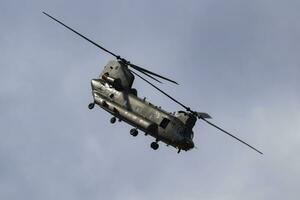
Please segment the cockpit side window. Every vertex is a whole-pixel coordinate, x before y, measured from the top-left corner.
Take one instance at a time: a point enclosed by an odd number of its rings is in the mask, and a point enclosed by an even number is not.
[[[171,121],[169,119],[165,118],[164,117],[160,124],[160,128],[161,127],[165,129],[169,123]]]

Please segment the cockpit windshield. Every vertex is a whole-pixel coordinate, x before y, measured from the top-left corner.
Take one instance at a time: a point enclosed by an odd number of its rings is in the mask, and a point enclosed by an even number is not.
[[[188,139],[193,139],[194,136],[193,131],[188,131],[185,133],[185,137],[190,138]]]
[[[193,130],[190,135],[190,138],[193,139],[194,137],[194,135]]]

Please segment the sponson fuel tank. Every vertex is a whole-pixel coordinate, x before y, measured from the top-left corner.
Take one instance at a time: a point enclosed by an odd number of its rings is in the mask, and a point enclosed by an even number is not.
[[[117,104],[106,98],[106,97],[95,91],[93,95],[94,95],[95,102],[107,111],[114,115],[118,116],[121,119],[134,126],[138,125],[140,129],[147,133],[156,133],[157,131],[157,125],[154,123],[138,114],[125,109],[121,106]]]

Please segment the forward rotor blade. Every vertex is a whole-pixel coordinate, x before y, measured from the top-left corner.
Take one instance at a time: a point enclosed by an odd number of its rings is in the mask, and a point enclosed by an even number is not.
[[[96,46],[106,52],[112,55],[117,58],[118,58],[118,55],[117,55],[101,46],[88,38],[81,34],[75,30],[66,25],[57,19],[53,17],[45,12],[42,13],[44,14],[55,21],[62,25],[68,29],[75,33],[83,38]]]
[[[161,81],[157,79],[152,76],[142,71],[139,71],[137,70],[138,72],[142,73],[147,76],[150,77],[152,79],[160,83],[163,83]],[[132,72],[132,70],[130,70]],[[136,69],[135,69],[136,70]]]
[[[128,65],[135,69],[141,72],[144,71],[142,72],[148,73],[152,75],[156,76],[162,79],[166,80],[175,84],[179,85],[177,82],[165,77],[150,71],[146,69],[141,67],[134,64],[130,64]]]
[[[172,97],[156,86],[146,79],[141,76],[137,73],[131,70],[130,71],[143,80],[159,91],[163,94],[165,95],[172,100],[187,110],[191,111],[190,110],[190,108],[181,103]]]
[[[202,117],[199,118],[201,119],[209,124],[214,127],[226,134],[237,140],[242,143],[249,147],[257,152],[261,154],[263,154],[263,153],[247,143],[233,135],[227,131],[214,124]]]
[[[132,64],[125,59],[120,57],[120,56],[106,49],[95,42],[91,40],[75,30],[63,23],[57,19],[50,15],[45,12],[42,13],[44,14],[55,21],[76,34],[83,38],[97,47],[110,54],[118,59],[122,62],[142,73],[147,76],[161,83],[162,82],[153,77],[148,74],[150,74],[154,76],[156,76],[162,79],[169,81],[173,83],[178,84],[178,83],[168,78],[167,78],[155,73],[143,68],[136,65]]]

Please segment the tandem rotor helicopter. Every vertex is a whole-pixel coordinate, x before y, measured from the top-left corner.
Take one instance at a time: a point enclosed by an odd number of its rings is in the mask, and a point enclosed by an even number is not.
[[[57,19],[44,12],[44,14],[94,45],[104,51],[110,54],[117,59],[111,60],[104,68],[99,77],[91,80],[92,95],[94,101],[88,105],[88,109],[93,109],[96,104],[106,111],[113,115],[110,122],[115,123],[117,119],[126,122],[135,128],[130,129],[130,134],[134,137],[138,135],[138,130],[155,138],[155,141],[151,143],[150,147],[156,151],[159,147],[158,142],[163,142],[176,148],[178,153],[182,150],[188,151],[194,148],[193,135],[194,137],[193,128],[197,120],[200,119],[249,147],[262,155],[262,152],[218,126],[207,120],[211,118],[209,114],[195,111],[175,99],[146,79],[141,75],[144,75],[159,83],[163,80],[178,84],[177,82],[141,67],[130,62],[124,58],[106,49],[63,23]],[[137,90],[132,87],[135,77],[136,76],[149,84],[157,90],[185,109],[185,111],[180,111],[172,113],[166,111],[141,98],[137,94]]]

